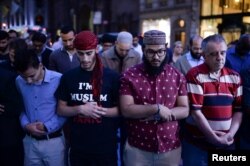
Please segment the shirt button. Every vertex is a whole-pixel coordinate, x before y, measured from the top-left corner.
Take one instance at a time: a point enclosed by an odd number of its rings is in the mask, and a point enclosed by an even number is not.
[[[35,108],[35,112],[36,111],[39,109]]]
[[[37,96],[34,96],[35,99],[37,99]]]

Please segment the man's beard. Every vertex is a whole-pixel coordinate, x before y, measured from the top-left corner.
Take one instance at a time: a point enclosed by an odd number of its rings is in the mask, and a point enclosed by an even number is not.
[[[5,47],[0,47],[0,51],[3,52],[5,52],[7,50],[7,46]]]
[[[135,47],[139,46],[138,45],[138,43],[133,43],[132,45]]]
[[[198,55],[191,50],[190,49],[190,53],[193,58],[199,60],[201,58],[201,54]]]
[[[168,61],[168,56],[167,54],[159,67],[153,66],[151,65],[149,61],[145,58],[145,55],[143,55],[143,60],[145,67],[145,69],[149,75],[153,76],[155,75],[159,75],[163,70]]]

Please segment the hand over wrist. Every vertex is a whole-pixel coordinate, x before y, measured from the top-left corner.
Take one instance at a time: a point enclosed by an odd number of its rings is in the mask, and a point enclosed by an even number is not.
[[[154,115],[154,119],[157,121],[161,120],[160,111],[160,106],[161,105],[157,104],[157,111]]]

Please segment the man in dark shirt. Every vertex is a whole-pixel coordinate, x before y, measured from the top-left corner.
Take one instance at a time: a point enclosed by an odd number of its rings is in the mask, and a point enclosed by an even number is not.
[[[46,35],[40,32],[35,32],[32,37],[32,45],[35,50],[37,54],[39,59],[46,68],[50,67],[49,66],[49,59],[51,52],[52,54],[52,49],[51,49],[46,46],[47,40]]]
[[[8,57],[9,50],[8,45],[9,39],[9,35],[6,31],[2,30],[0,30],[0,62],[4,62],[2,61],[8,60],[9,56]]]
[[[59,88],[58,87],[57,95],[59,100],[58,105],[58,113],[61,115],[70,117],[70,155],[70,165],[73,166],[83,165],[102,166],[117,166],[117,157],[116,153],[117,139],[116,135],[118,126],[118,119],[116,118],[118,115],[118,95],[119,75],[110,69],[104,68],[97,54],[98,51],[97,46],[97,38],[91,31],[81,31],[76,37],[74,41],[74,45],[77,50],[77,55],[80,62],[80,66],[67,72],[62,76]]]
[[[22,100],[16,88],[15,83],[16,73],[12,72],[0,67],[0,73],[1,77],[0,82],[0,135],[0,166],[23,166],[23,154],[22,139],[24,134],[21,127],[19,120],[19,116],[23,108]]]

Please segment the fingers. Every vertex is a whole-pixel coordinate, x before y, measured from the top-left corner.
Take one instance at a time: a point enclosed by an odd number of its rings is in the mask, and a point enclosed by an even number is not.
[[[40,136],[46,134],[46,132],[42,130],[41,130],[37,127],[40,126],[41,122],[33,122],[35,123],[31,123],[27,125],[26,124],[26,128],[29,133],[33,135]]]
[[[41,131],[45,131],[45,127],[43,123],[38,123],[36,126],[37,129]]]
[[[95,106],[92,112],[94,116],[95,117],[100,118],[102,116],[106,115],[107,109],[105,108],[100,107],[96,106],[96,108]]]
[[[101,117],[106,115],[107,109],[108,108],[105,108],[97,106],[97,104],[93,103],[94,104],[90,103],[91,105],[89,108],[89,116],[96,119],[97,118],[101,118]]]
[[[226,134],[226,132],[220,131],[214,131],[214,133],[218,136],[222,136]]]
[[[171,114],[171,112],[167,107],[160,105],[160,115],[162,119],[162,120],[167,121],[168,121],[168,122],[173,120]]]

